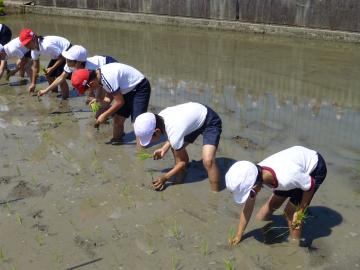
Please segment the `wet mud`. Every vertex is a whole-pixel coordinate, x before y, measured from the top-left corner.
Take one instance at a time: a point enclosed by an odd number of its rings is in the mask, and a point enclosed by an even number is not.
[[[208,105],[218,112],[223,122],[223,131],[216,160],[221,172],[221,191],[216,194],[211,193],[208,178],[201,160],[201,137],[188,147],[190,162],[182,185],[170,185],[161,193],[151,189],[151,180],[174,165],[170,152],[160,161],[138,157],[131,125],[127,120],[125,129],[127,133],[121,145],[106,144],[112,136],[112,121],[95,129],[94,115],[85,103],[86,98],[73,91],[70,99],[63,101],[53,93],[39,99],[29,96],[19,77],[10,78],[10,84],[1,79],[0,91],[0,269],[229,269],[230,265],[237,269],[358,269],[360,264],[358,256],[359,237],[360,181],[359,165],[360,141],[357,135],[360,131],[359,61],[360,53],[355,45],[293,39],[287,39],[169,27],[163,27],[63,18],[51,18],[35,15],[4,17],[4,22],[12,27],[14,34],[26,25],[45,35],[54,34],[67,37],[75,44],[83,44],[91,55],[100,54],[110,55],[141,70],[150,80],[152,90],[149,111],[157,112],[167,106],[189,101],[197,101]],[[328,176],[316,194],[309,209],[309,216],[305,222],[303,247],[298,247],[288,240],[281,208],[269,222],[256,221],[253,215],[240,246],[231,249],[228,245],[228,232],[237,228],[241,206],[235,204],[231,195],[224,187],[224,175],[229,167],[238,160],[258,161],[289,146],[299,144],[315,149],[324,156],[328,166]],[[257,197],[255,213],[272,193],[265,188]],[[153,145],[146,151],[151,153],[160,145]],[[47,83],[39,81],[37,89],[45,87]],[[46,64],[47,59],[41,59],[42,65]]]

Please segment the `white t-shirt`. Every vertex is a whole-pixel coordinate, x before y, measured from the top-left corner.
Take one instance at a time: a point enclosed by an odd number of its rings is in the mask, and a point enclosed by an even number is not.
[[[52,59],[56,59],[60,56],[63,51],[67,50],[70,45],[70,42],[66,39],[62,37],[54,36],[45,36],[42,40],[38,38],[39,46],[39,50],[32,50],[31,55],[32,59],[34,60],[38,60],[41,54],[49,57]]]
[[[133,90],[139,82],[140,83],[144,78],[144,75],[136,69],[132,67],[125,64],[119,63],[111,63],[102,66],[99,68],[101,72],[101,82],[103,87],[107,92],[112,93],[119,91],[123,94],[126,94]]]
[[[189,134],[198,129],[202,126],[205,120],[207,113],[207,108],[203,105],[198,103],[190,102],[175,106],[169,107],[161,111],[159,114],[164,120],[165,128],[167,135],[169,141],[173,149],[178,150],[183,147],[184,143],[184,137]]]
[[[101,56],[95,55],[95,56],[87,58],[85,65],[85,69],[94,70],[106,64],[106,58],[105,56]],[[64,70],[65,72],[70,73],[74,71],[75,69],[76,68],[71,68],[66,64],[65,63]]]
[[[312,180],[310,175],[312,171],[316,168],[318,161],[318,156],[316,151],[308,149],[304,147],[300,146],[293,146],[293,147],[286,149],[275,154],[270,156],[258,164],[263,167],[269,167],[275,172],[278,183],[278,187],[274,188],[276,190],[290,190],[295,188],[299,188],[306,191],[312,187]]]
[[[19,37],[17,37],[9,42],[5,45],[4,46],[4,50],[7,56],[7,59],[11,57],[14,57],[23,58],[25,54],[29,51],[26,47],[23,47],[20,41]]]

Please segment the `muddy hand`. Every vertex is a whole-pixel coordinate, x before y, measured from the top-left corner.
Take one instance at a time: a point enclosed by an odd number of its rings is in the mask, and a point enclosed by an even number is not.
[[[230,238],[228,239],[229,245],[230,247],[234,247],[240,243],[241,239],[242,238],[238,236],[234,236],[236,237]]]
[[[162,191],[164,189],[165,185],[164,186],[165,181],[163,181],[163,177],[162,176],[152,181],[153,187],[156,191]]]

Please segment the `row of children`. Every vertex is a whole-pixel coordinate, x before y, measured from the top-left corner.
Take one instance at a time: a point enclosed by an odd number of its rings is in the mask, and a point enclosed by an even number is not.
[[[37,92],[37,95],[43,95],[60,85],[62,97],[67,99],[69,92],[66,79],[70,79],[73,86],[80,94],[105,91],[106,95],[96,94],[90,102],[99,102],[104,105],[102,111],[95,116],[97,125],[104,123],[108,118],[113,117],[113,132],[112,143],[119,143],[124,133],[124,121],[131,116],[138,146],[146,147],[160,140],[161,136],[166,136],[167,140],[162,147],[154,151],[153,159],[162,159],[170,148],[175,160],[175,165],[172,169],[153,180],[154,190],[163,190],[166,182],[181,183],[184,179],[184,175],[189,159],[186,149],[201,134],[203,138],[202,154],[203,164],[207,171],[211,189],[214,193],[219,191],[220,174],[215,158],[222,131],[222,122],[218,114],[209,107],[199,103],[191,102],[166,108],[158,113],[147,112],[151,90],[150,83],[142,73],[133,67],[118,62],[110,56],[96,56],[88,58],[86,49],[78,45],[72,45],[67,39],[56,36],[38,36],[30,29],[22,29],[19,37],[0,47],[0,57],[4,60],[11,56],[19,56],[17,71],[21,69],[23,58],[30,56],[32,61],[31,84],[28,91],[35,92],[36,78],[39,72],[39,55],[45,55],[50,56],[51,60],[45,71],[49,84],[47,88]],[[273,194],[260,210],[256,217],[261,220],[266,220],[289,198],[284,213],[287,220],[291,239],[300,240],[304,214],[312,199],[314,194],[325,179],[327,171],[325,162],[321,154],[313,150],[300,146],[295,146],[277,153],[256,164],[248,161],[239,161],[232,165],[225,176],[226,186],[233,194],[235,202],[240,204],[245,203],[241,212],[237,234],[229,239],[230,245],[237,245],[241,240],[254,208],[256,197],[264,185],[273,189]],[[15,51],[22,52],[16,55]]]

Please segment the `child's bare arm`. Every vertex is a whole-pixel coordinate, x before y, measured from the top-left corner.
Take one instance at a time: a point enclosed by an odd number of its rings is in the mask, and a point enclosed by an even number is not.
[[[238,229],[236,236],[232,239],[230,239],[230,245],[233,246],[237,245],[241,240],[244,232],[251,217],[254,207],[256,199],[254,196],[253,198],[249,196],[240,214],[240,218],[239,222]]]

